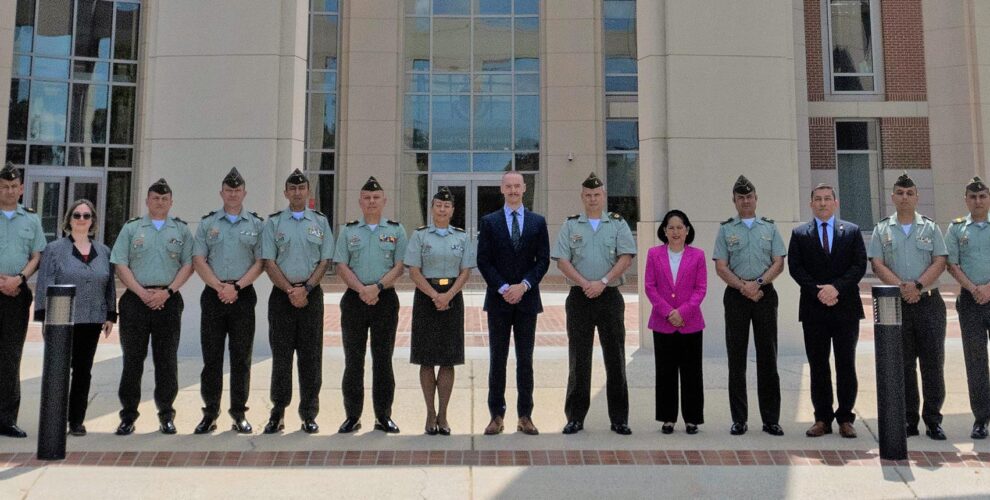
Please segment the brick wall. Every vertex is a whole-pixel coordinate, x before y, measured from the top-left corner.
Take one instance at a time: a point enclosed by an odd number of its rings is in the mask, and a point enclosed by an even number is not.
[[[923,22],[921,0],[882,0],[881,9],[885,86],[887,101],[926,101],[926,85]]]
[[[821,4],[821,0],[804,0],[804,23],[806,54],[806,73],[808,89],[808,102],[824,101],[824,93],[822,47]]]
[[[817,117],[813,117],[809,119],[809,129],[810,161],[811,169],[836,169],[835,143],[835,127],[833,118]]]
[[[931,160],[928,118],[911,117],[913,118],[880,118],[882,163],[884,169],[902,169],[931,168]]]

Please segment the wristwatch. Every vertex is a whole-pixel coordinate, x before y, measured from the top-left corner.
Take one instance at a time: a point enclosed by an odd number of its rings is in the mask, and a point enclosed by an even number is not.
[[[168,294],[170,297],[174,295],[176,292],[176,291],[169,287],[170,288],[166,288],[166,290]]]
[[[376,285],[378,289],[380,292],[384,290],[384,285],[380,282],[376,282]]]
[[[762,276],[756,279],[756,283],[761,286],[765,284],[766,282],[763,278]]]
[[[15,276],[18,276],[20,279],[22,284],[26,284],[27,283],[27,279],[25,275],[23,273],[19,273]]]
[[[305,282],[304,287],[307,293],[311,292],[315,287],[312,285],[308,283],[306,283]]]
[[[920,291],[924,288],[922,283],[920,281],[916,280],[915,279],[914,284],[916,289]]]
[[[609,281],[609,280],[606,275],[606,277],[602,277],[600,281],[605,285],[608,285]]]
[[[235,282],[236,283],[233,283],[234,290],[238,292],[242,290],[242,288],[239,284]]]

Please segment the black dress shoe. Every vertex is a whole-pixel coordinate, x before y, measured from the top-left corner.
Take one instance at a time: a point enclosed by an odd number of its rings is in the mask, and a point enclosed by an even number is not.
[[[779,424],[763,424],[762,430],[766,433],[775,436],[783,436],[784,432]]]
[[[674,425],[675,424],[667,422],[669,423],[664,423],[661,428],[661,432],[664,434],[672,434],[674,431]]]
[[[70,435],[79,437],[87,435],[87,429],[83,424],[79,423],[68,423],[68,434]]]
[[[450,427],[445,427],[438,424],[436,428],[437,434],[440,435],[444,436],[448,436],[452,433]]]
[[[748,431],[748,427],[746,423],[740,422],[734,422],[730,428],[730,435],[743,435]]]
[[[926,435],[933,440],[946,440],[947,438],[942,428],[939,424],[935,424],[935,425],[927,427],[926,431]]]
[[[116,435],[121,436],[126,436],[132,434],[135,430],[135,425],[134,420],[129,419],[125,419],[121,421],[121,422],[115,432]]]
[[[632,431],[628,425],[624,423],[614,423],[610,425],[610,430],[620,435],[631,435]]]
[[[975,422],[971,434],[971,439],[986,439],[988,436],[988,430],[987,423],[983,422]]]
[[[361,428],[361,423],[358,418],[354,418],[348,417],[340,426],[337,433],[351,433],[356,431]]]
[[[308,418],[303,421],[301,428],[304,432],[310,434],[314,434],[319,431],[319,427],[314,418]]]
[[[376,419],[374,426],[374,429],[383,431],[387,433],[399,433],[400,429],[391,418],[386,418],[384,419]]]
[[[566,435],[574,434],[583,430],[583,422],[579,421],[569,421],[565,426],[561,432]]]
[[[690,435],[694,435],[698,433],[699,431],[698,427],[696,424],[686,423],[685,426],[686,433]]]
[[[27,438],[27,433],[21,429],[15,424],[10,425],[6,425],[0,426],[0,434],[7,437],[18,438]]]
[[[272,415],[263,430],[263,434],[275,434],[283,430],[284,430],[284,419],[282,416]]]
[[[174,424],[174,422],[171,418],[168,418],[160,420],[160,433],[168,435],[173,435],[177,433],[177,430]]]
[[[211,433],[217,429],[216,421],[216,417],[210,416],[204,416],[200,423],[196,427],[193,433],[199,435]]]
[[[233,417],[234,419],[232,424],[231,429],[241,434],[249,434],[253,433],[253,428],[251,424],[247,421],[244,415],[238,415]]]

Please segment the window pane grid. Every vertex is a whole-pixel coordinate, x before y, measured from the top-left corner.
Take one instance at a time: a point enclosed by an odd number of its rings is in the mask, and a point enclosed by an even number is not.
[[[339,0],[311,0],[309,14],[305,131],[304,164],[303,168],[311,182],[311,195],[315,201],[316,208],[324,212],[332,224],[334,219],[335,182],[337,161],[336,146],[339,104],[337,100],[339,83],[338,72],[340,33]]]

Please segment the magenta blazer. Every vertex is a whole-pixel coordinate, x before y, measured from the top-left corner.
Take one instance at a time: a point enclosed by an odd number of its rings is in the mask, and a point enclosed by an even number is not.
[[[686,244],[675,283],[672,278],[667,245],[650,248],[647,257],[644,280],[645,292],[653,307],[648,324],[649,329],[661,333],[673,333],[679,330],[683,333],[695,333],[704,329],[705,324],[700,306],[707,292],[707,262],[703,250]],[[684,321],[683,328],[677,329],[666,318],[674,308],[678,311]]]

